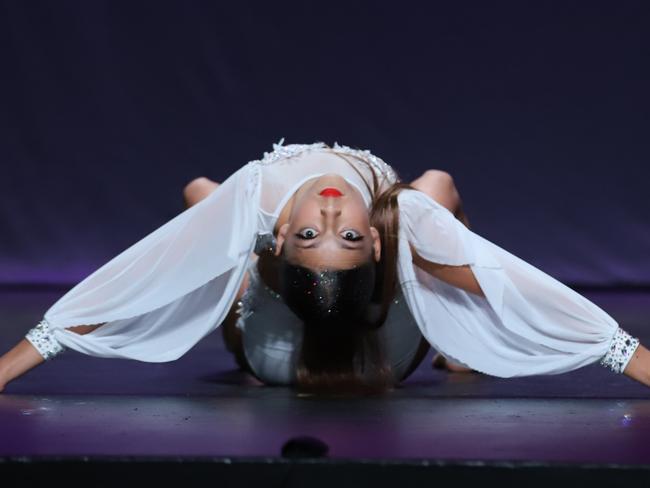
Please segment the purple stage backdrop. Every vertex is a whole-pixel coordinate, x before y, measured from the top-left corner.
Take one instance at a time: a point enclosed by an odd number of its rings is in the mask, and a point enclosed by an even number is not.
[[[453,174],[474,231],[566,283],[601,285],[650,285],[650,88],[650,10],[647,2],[332,2],[304,3],[266,2],[0,1],[0,283],[75,283],[183,210],[182,189],[188,181],[203,174],[220,182],[243,163],[259,158],[283,137],[286,143],[334,142],[370,150],[395,167],[406,181],[432,167]]]

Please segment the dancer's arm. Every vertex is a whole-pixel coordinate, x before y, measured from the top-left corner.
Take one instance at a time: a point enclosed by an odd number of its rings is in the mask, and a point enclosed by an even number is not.
[[[414,264],[435,277],[449,284],[483,297],[485,296],[476,278],[469,265],[457,266],[451,266],[434,263],[425,260],[418,255],[410,245]],[[650,351],[643,344],[639,344],[623,373],[629,377],[650,387]]]
[[[10,350],[0,357],[0,392],[4,390],[5,386],[10,382],[26,373],[32,369],[46,361],[44,357],[29,340],[23,338]],[[185,208],[192,206],[210,194],[220,184],[203,177],[200,177],[193,180],[184,187],[183,193]],[[80,335],[84,335],[94,330],[102,324],[94,325],[80,325],[66,328]]]
[[[23,338],[10,350],[0,357],[0,393],[4,389],[7,384],[32,369],[46,361],[44,357],[29,340]],[[189,208],[210,194],[220,184],[204,177],[200,177],[193,180],[185,186],[183,190],[184,204],[185,208]],[[80,325],[66,328],[80,335],[84,335],[94,330],[102,324],[94,325]]]
[[[643,344],[639,343],[631,359],[623,372],[627,376],[640,382],[650,387],[650,352]]]
[[[650,351],[622,329],[612,317],[587,299],[549,275],[470,230],[460,223],[456,215],[431,198],[422,197],[420,192],[406,190],[399,194],[400,228],[411,248],[418,252],[412,256],[413,263],[428,273],[459,288],[459,292],[441,286],[435,281],[419,279],[408,267],[402,267],[405,283],[417,283],[406,290],[413,292],[414,312],[423,333],[450,355],[472,368],[495,376],[508,377],[567,372],[597,361],[617,373],[622,373],[650,387]],[[480,288],[487,302],[471,300],[460,291],[477,292]],[[512,348],[514,342],[521,347]]]
[[[223,186],[204,178],[197,178],[184,188],[186,210],[127,249],[87,277],[49,308],[41,322],[10,350],[0,357],[0,391],[11,381],[70,347],[86,354],[102,357],[117,357],[157,362],[175,359],[203,337],[221,321],[204,319],[218,303],[220,289],[217,285],[226,283],[245,264],[239,259],[235,267],[229,254],[248,244],[248,237],[238,237],[251,234],[254,229],[245,223],[254,222],[253,214],[256,207],[249,204],[255,202],[254,171],[246,164],[222,184],[226,188],[198,211],[195,205],[214,192],[212,187]],[[90,332],[107,323],[102,319],[119,307],[126,318],[113,320],[117,327],[123,327],[117,335],[107,332],[98,340]],[[76,334],[56,334],[61,319],[73,324],[64,328]],[[221,232],[237,227],[238,233],[228,232],[230,239],[210,231],[219,225]],[[209,286],[219,288],[214,295],[200,293]],[[79,335],[91,340],[78,342],[70,337]],[[86,318],[74,324],[74,314]],[[129,330],[123,330],[126,324],[131,325],[133,334],[129,337]],[[184,294],[179,290],[183,285],[192,292]],[[146,334],[146,327],[151,327],[156,333]],[[156,307],[155,298],[166,305]],[[146,313],[149,320],[138,321]],[[53,315],[54,321],[48,320],[47,313]],[[233,214],[239,215],[236,223],[232,218]],[[194,263],[204,264],[199,270]],[[222,211],[227,203],[230,211]]]
[[[9,351],[0,357],[0,392],[4,390],[5,386],[11,381],[44,362],[45,360],[37,350],[28,340],[23,338]]]
[[[424,259],[416,253],[414,247],[410,245],[414,264],[433,276],[449,284],[485,298],[485,296],[476,278],[469,265],[453,266],[440,264],[431,262]]]
[[[9,351],[0,357],[0,392],[2,392],[8,383],[44,362],[44,358],[32,344],[31,342],[23,338]],[[68,329],[82,335],[84,335],[98,327],[100,325],[81,325],[83,326],[72,327]]]

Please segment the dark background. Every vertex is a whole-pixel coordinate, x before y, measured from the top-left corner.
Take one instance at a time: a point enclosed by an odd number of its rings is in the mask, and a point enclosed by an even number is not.
[[[0,283],[75,283],[183,210],[182,189],[193,178],[203,175],[221,181],[247,161],[259,158],[284,136],[286,143],[335,142],[371,151],[396,168],[404,180],[412,180],[428,167],[446,170],[454,176],[474,231],[569,285],[650,285],[649,155],[650,113],[650,9],[647,2],[320,2],[0,1]]]

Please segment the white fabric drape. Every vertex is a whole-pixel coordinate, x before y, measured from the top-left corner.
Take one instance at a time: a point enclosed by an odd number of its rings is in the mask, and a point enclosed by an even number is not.
[[[396,180],[391,167],[368,152],[336,145],[336,152],[320,143],[283,146],[279,143],[262,160],[249,162],[223,182],[213,193],[131,246],[75,286],[48,309],[44,315],[58,343],[88,355],[158,362],[175,360],[223,322],[241,284],[258,234],[270,233],[284,204],[301,183],[326,172],[340,173],[371,202],[363,181],[368,181],[369,167],[354,161],[361,173],[357,173],[337,154],[354,154],[371,159],[385,186]],[[502,377],[563,373],[593,363],[605,355],[619,324],[592,302],[545,273],[470,230],[441,205],[421,191],[403,190],[398,197],[400,217],[398,274],[404,297],[419,328],[431,345],[451,359],[481,372]],[[456,266],[469,265],[486,297],[481,297],[441,281],[413,264],[410,244],[425,261]],[[72,326],[106,323],[84,336],[65,329]]]
[[[106,263],[71,289],[47,310],[44,315],[55,337],[62,345],[93,356],[126,358],[152,362],[170,361],[179,357],[220,324],[225,317],[241,284],[255,241],[259,195],[259,167],[247,164],[234,173],[206,198],[178,215]],[[103,324],[84,336],[65,329],[69,326]]]
[[[552,277],[470,230],[446,208],[422,192],[404,189],[398,197],[400,211],[399,274],[406,298],[423,334],[430,344],[449,358],[483,373],[503,377],[563,373],[595,362],[606,354],[619,325],[612,317],[592,302]],[[469,265],[484,293],[483,297],[448,284],[414,265],[409,242],[418,255],[430,262],[455,266]]]

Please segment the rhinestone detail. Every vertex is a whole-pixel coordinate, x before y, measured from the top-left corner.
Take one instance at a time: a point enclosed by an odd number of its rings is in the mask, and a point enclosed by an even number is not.
[[[309,151],[317,149],[328,149],[324,142],[317,142],[310,144],[291,144],[284,146],[282,145],[285,138],[281,138],[279,142],[272,145],[273,149],[271,152],[264,152],[262,160],[259,160],[260,164],[265,165],[271,164],[281,159],[289,158],[305,151]]]
[[[249,163],[258,163],[262,165],[267,165],[272,164],[279,160],[295,156],[305,151],[324,150],[340,153],[353,155],[369,162],[372,167],[378,172],[386,177],[389,181],[393,182],[397,180],[397,175],[391,166],[378,157],[373,154],[368,150],[355,149],[345,145],[339,145],[336,141],[331,148],[321,141],[309,144],[290,144],[283,147],[284,137],[272,145],[273,149],[271,152],[264,152],[261,160],[250,161]]]
[[[55,337],[48,321],[43,318],[37,325],[28,331],[25,337],[35,347],[45,360],[50,360],[66,349]]]
[[[608,351],[600,361],[601,365],[609,368],[615,373],[622,373],[631,359],[633,354],[640,342],[638,338],[633,337],[623,329],[619,327],[613,337]]]
[[[344,145],[339,145],[336,141],[332,149],[335,152],[340,152],[353,155],[366,160],[381,174],[386,175],[391,182],[398,180],[396,174],[391,166],[386,163],[380,158],[374,155],[368,150],[353,149]]]

